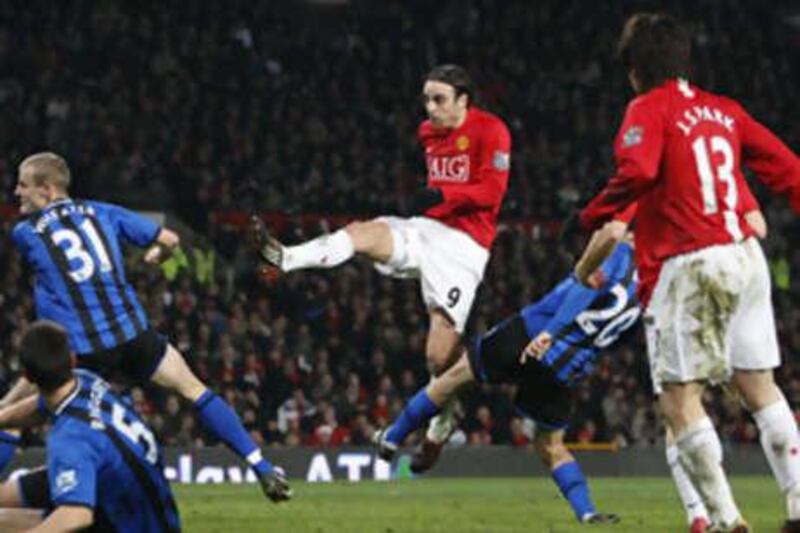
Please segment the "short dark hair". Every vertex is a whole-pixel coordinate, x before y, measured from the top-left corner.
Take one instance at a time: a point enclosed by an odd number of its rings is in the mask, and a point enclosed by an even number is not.
[[[20,344],[20,355],[21,363],[28,378],[44,392],[51,392],[67,382],[72,376],[72,363],[67,333],[63,327],[52,321],[43,320],[33,323],[23,334]]]
[[[675,18],[666,14],[648,13],[638,13],[633,15],[626,21],[618,43],[617,53],[627,71],[634,71],[644,91],[654,88],[669,79],[679,77],[688,77],[690,72],[691,50],[691,39],[688,30]]]
[[[431,81],[444,83],[452,86],[455,90],[455,97],[457,98],[464,94],[468,96],[468,105],[472,105],[476,97],[476,89],[472,79],[467,70],[460,66],[453,64],[444,64],[435,67],[426,74],[424,81]]]

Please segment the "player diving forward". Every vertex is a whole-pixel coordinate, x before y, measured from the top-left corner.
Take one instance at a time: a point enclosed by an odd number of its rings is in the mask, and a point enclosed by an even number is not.
[[[611,345],[638,320],[641,312],[635,295],[637,282],[632,245],[622,242],[598,269],[587,270],[583,260],[579,261],[574,272],[541,299],[507,318],[465,348],[460,359],[449,369],[412,397],[392,424],[376,433],[375,438],[381,458],[390,460],[407,435],[433,417],[459,388],[468,383],[516,383],[518,387],[515,403],[519,410],[536,422],[535,448],[580,522],[587,523],[617,523],[618,515],[598,513],[592,501],[586,480],[579,465],[563,443],[571,408],[571,387],[590,373],[600,352]],[[603,247],[611,242],[604,228],[595,234],[589,247]]]
[[[202,383],[190,369],[183,357],[164,337],[152,329],[133,289],[125,277],[122,248],[127,243],[140,247],[152,245],[145,256],[145,261],[156,262],[164,256],[163,249],[170,250],[178,245],[179,239],[175,233],[129,210],[111,204],[70,198],[68,193],[71,177],[66,161],[54,153],[38,153],[28,157],[20,165],[16,194],[20,200],[20,211],[25,216],[13,229],[12,240],[35,274],[34,292],[37,318],[51,320],[64,326],[69,334],[70,347],[77,355],[77,365],[110,379],[120,373],[138,383],[151,382],[176,392],[192,403],[204,428],[245,460],[255,472],[266,496],[275,501],[287,500],[291,494],[284,475],[265,459],[231,407]],[[30,395],[33,387],[23,378],[1,403],[9,405]],[[23,483],[23,487],[42,487],[42,483]],[[26,493],[29,502],[35,497]]]
[[[428,185],[414,196],[408,218],[382,217],[363,222],[355,222],[337,231],[294,246],[284,246],[269,235],[257,217],[250,228],[251,239],[264,261],[283,272],[312,268],[333,268],[360,254],[373,261],[381,273],[397,277],[420,279],[423,302],[428,309],[430,322],[425,351],[429,369],[434,377],[448,368],[457,357],[462,334],[496,234],[496,220],[507,186],[511,140],[508,129],[501,119],[474,106],[475,88],[467,72],[456,65],[442,65],[431,70],[425,78],[422,97],[428,117],[419,127],[418,138],[425,151]],[[412,470],[421,471],[429,468],[454,428],[452,401],[432,423],[420,452],[412,462]]]

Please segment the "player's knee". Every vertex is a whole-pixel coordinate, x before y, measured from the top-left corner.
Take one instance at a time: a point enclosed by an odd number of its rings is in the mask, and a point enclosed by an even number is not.
[[[0,507],[5,507],[9,508],[16,507],[23,507],[23,502],[18,483],[15,481],[6,481],[0,485]]]
[[[453,346],[447,343],[430,346],[426,349],[426,359],[428,368],[432,375],[440,375],[459,362],[459,358],[461,354],[461,350],[459,346]],[[465,360],[463,364],[468,368],[468,361]]]
[[[352,240],[354,249],[357,253],[361,253],[372,257],[381,258],[390,256],[392,243],[390,230],[384,222],[376,221],[357,221],[349,224],[344,228]]]
[[[664,386],[664,391],[659,398],[659,403],[663,415],[676,438],[685,429],[707,416],[702,401],[702,396],[704,389],[704,385],[689,383],[691,384],[668,384]]]
[[[202,395],[206,387],[196,376],[188,366],[182,355],[175,348],[170,345],[165,356],[162,360],[152,377],[152,381],[161,386],[176,392],[189,401],[194,401]]]
[[[675,434],[675,427],[680,425],[680,419],[682,414],[680,405],[673,402],[660,401],[661,409],[661,413],[673,434]]]
[[[437,376],[445,372],[448,368],[449,359],[448,355],[441,350],[432,350],[430,349],[426,351],[426,360],[429,371],[432,375]]]
[[[547,437],[535,439],[535,448],[539,456],[545,465],[549,467],[564,462],[569,453],[563,442]]]
[[[467,357],[464,355],[457,361],[441,372],[431,385],[428,390],[434,389],[437,394],[445,399],[449,398],[456,390],[474,380],[474,376]]]
[[[782,399],[782,395],[774,381],[773,375],[771,371],[760,371],[756,372],[748,371],[737,371],[734,374],[733,382],[747,407],[752,412],[757,411]]]
[[[462,353],[462,348],[460,342],[460,336],[453,322],[443,311],[437,309],[430,312],[431,328],[426,345],[426,359],[429,370],[432,374],[437,375],[443,372],[457,362]]]

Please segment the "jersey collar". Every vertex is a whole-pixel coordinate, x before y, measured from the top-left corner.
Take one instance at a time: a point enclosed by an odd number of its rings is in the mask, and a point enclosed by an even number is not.
[[[81,387],[76,376],[75,381],[75,385],[68,395],[57,405],[53,411],[53,414],[56,416],[60,415],[64,410],[78,395]]]

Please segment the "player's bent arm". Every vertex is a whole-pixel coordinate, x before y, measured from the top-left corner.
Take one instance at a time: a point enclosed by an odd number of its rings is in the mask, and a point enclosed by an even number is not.
[[[32,395],[0,409],[0,429],[19,428],[33,427],[44,422],[44,415],[39,409],[39,399],[38,395]]]
[[[40,509],[4,508],[0,508],[0,531],[24,531],[34,527],[41,523],[44,511]]]
[[[763,239],[766,238],[768,231],[767,223],[763,214],[760,210],[753,210],[745,213],[744,218],[759,239]]]
[[[584,285],[589,286],[591,281],[590,277],[613,252],[619,242],[623,240],[626,234],[628,225],[627,223],[619,220],[614,220],[607,223],[593,234],[590,241],[577,263],[575,269],[575,274],[579,282]]]
[[[552,343],[553,338],[558,336],[562,330],[574,321],[578,314],[587,309],[598,295],[600,286],[594,287],[585,285],[575,280],[571,280],[571,285],[565,294],[553,317],[547,322],[534,340],[534,346],[528,345],[532,350],[532,355],[543,355]]]
[[[22,376],[11,389],[0,401],[0,408],[8,406],[22,399],[32,395],[35,395],[38,391],[37,387],[29,381],[23,376]]]
[[[147,251],[145,255],[144,260],[149,263],[160,263],[167,259],[180,244],[180,238],[177,233],[167,228],[161,228],[157,236],[154,244]]]
[[[77,531],[84,529],[92,525],[94,518],[93,510],[88,507],[80,505],[60,505],[54,512],[49,515],[47,519],[37,526],[29,530],[29,533],[57,533]]]
[[[792,208],[796,213],[800,213],[800,158],[766,127],[758,122],[742,109],[739,114],[738,121],[740,125],[742,149],[742,161],[745,166],[754,171],[758,178],[775,194],[786,195]]]

